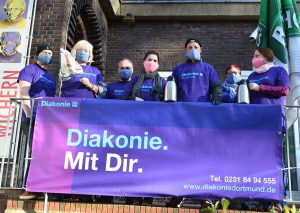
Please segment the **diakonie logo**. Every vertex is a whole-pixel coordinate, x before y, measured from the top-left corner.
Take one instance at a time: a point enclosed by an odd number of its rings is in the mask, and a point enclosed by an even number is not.
[[[41,106],[44,107],[68,107],[66,108],[72,107],[76,107],[74,108],[78,107],[78,101],[71,101],[73,102],[67,101],[47,101],[43,100],[41,103]]]

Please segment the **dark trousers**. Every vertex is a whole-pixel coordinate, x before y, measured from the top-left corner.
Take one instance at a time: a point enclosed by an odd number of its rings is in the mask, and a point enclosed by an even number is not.
[[[31,130],[30,127],[30,119],[26,119],[26,120],[21,122],[21,126],[20,145],[20,155],[18,155],[22,158],[18,160],[20,160],[20,165],[21,169],[19,169],[21,174],[20,174],[23,181],[22,182],[24,187],[26,188],[26,183],[31,160],[25,158],[26,156],[27,151],[28,153],[28,158],[31,158],[32,144],[33,136],[34,124],[34,120],[31,121]],[[25,171],[24,179],[23,180],[24,169]],[[25,169],[25,167],[27,161],[27,166]]]

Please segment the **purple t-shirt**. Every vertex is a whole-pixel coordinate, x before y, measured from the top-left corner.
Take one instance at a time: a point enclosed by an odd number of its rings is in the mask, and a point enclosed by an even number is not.
[[[202,62],[192,63],[186,62],[174,68],[172,75],[175,77],[177,88],[177,97],[178,101],[187,102],[209,102],[211,98],[210,90],[210,86],[214,84],[219,84],[219,79],[217,75],[216,71],[212,65]]]
[[[21,81],[25,81],[30,83],[31,85],[29,90],[29,94],[30,98],[45,97],[54,97],[56,92],[56,79],[52,76],[50,72],[36,64],[30,64],[21,70],[19,74],[17,82]],[[36,112],[36,107],[34,107],[33,114],[34,117]],[[22,120],[26,119],[25,118],[25,114],[23,111]]]
[[[88,65],[84,66],[82,66],[83,70],[82,74],[73,75],[69,80],[63,82],[61,90],[61,97],[67,97],[88,98],[95,98],[95,97],[94,93],[81,83],[80,80],[82,78],[88,78],[91,83],[95,85],[102,85],[103,83],[103,78],[99,70],[95,67]]]
[[[140,92],[140,97],[138,98],[142,98],[145,101],[155,101],[155,92],[152,92],[153,83],[154,79],[145,79],[142,86],[141,85]],[[164,94],[164,89],[166,84],[166,80],[162,78],[162,91]],[[138,79],[138,77],[134,77],[136,78],[132,79],[133,86],[134,86]]]
[[[30,83],[31,83],[30,89],[29,91],[29,95],[31,98],[42,97],[53,97],[55,96],[56,88],[56,79],[52,76],[50,72],[36,64],[30,64],[21,70],[19,74],[17,82],[22,81],[26,81]]]
[[[107,88],[107,92],[105,98],[110,99],[121,99],[124,97],[131,96],[132,92],[132,89],[134,85],[131,81],[115,81],[117,82],[113,82],[109,84],[108,84]]]
[[[278,86],[285,86],[290,87],[289,77],[287,72],[284,68],[279,66],[280,67],[274,67],[270,68],[267,72],[260,74],[259,74],[255,72],[251,73],[248,78],[248,83],[252,83],[251,82],[255,83],[259,85]],[[270,95],[255,91],[251,90],[250,93],[250,103],[253,104],[274,104],[285,105],[286,101],[286,96],[277,97],[271,96]]]

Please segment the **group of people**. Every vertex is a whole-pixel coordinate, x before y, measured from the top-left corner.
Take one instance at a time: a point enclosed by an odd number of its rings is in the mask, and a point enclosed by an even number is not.
[[[93,58],[93,47],[87,40],[81,40],[75,44],[72,52],[76,60],[82,68],[82,73],[72,75],[68,80],[63,81],[61,89],[61,97],[94,98],[101,98],[144,101],[162,101],[164,96],[164,88],[166,84],[166,80],[161,77],[158,72],[159,64],[159,54],[155,51],[148,51],[143,58],[143,66],[144,68],[138,76],[133,77],[134,67],[132,61],[126,58],[121,60],[118,65],[118,80],[114,82],[110,83],[106,86],[100,71],[91,65]],[[226,78],[225,83],[221,84],[216,71],[213,66],[202,61],[201,53],[202,49],[201,43],[196,39],[187,39],[184,45],[186,57],[186,61],[174,68],[172,74],[175,79],[177,87],[177,100],[181,102],[210,102],[214,105],[220,105],[222,102],[233,103],[237,101],[236,95],[239,82],[241,81],[241,70],[238,66],[233,64],[226,69]],[[285,97],[288,93],[290,87],[288,74],[286,70],[279,66],[275,66],[273,62],[273,51],[268,48],[257,48],[252,59],[252,63],[254,70],[249,76],[247,81],[250,94],[250,103],[255,104],[285,104]],[[26,124],[31,116],[31,105],[29,99],[39,97],[54,97],[56,93],[56,79],[48,72],[47,67],[52,61],[52,50],[50,46],[46,44],[42,44],[37,47],[35,64],[31,64],[22,69],[19,75],[18,80],[21,98],[24,98],[22,105],[24,113],[23,120]],[[25,192],[23,198],[28,199],[29,192]]]
[[[283,67],[279,66],[275,66],[274,61],[274,55],[272,50],[268,48],[257,48],[252,59],[252,63],[254,70],[248,77],[247,81],[250,94],[250,104],[271,104],[286,105],[286,97],[289,91],[290,86],[289,77],[287,71]],[[222,101],[225,102],[232,103],[236,102],[237,94],[236,96],[238,84],[242,81],[241,74],[241,69],[237,65],[233,64],[226,69],[226,73],[227,77],[222,87],[223,95]]]
[[[164,89],[167,81],[161,77],[158,72],[159,64],[159,54],[155,51],[147,51],[143,59],[143,64],[144,68],[138,76],[133,77],[134,66],[130,59],[126,58],[122,59],[118,65],[118,80],[114,82],[110,83],[106,86],[100,71],[91,65],[93,61],[93,47],[88,41],[82,40],[77,42],[72,51],[75,56],[75,60],[79,63],[83,70],[82,73],[72,75],[68,80],[63,81],[61,89],[61,97],[94,98],[101,98],[131,100],[156,101],[163,101]],[[213,66],[207,63],[203,62],[201,57],[202,47],[199,41],[195,39],[189,39],[185,42],[186,62],[181,64],[174,68],[172,74],[175,79],[178,91],[178,95],[177,100],[183,102],[212,102],[213,105],[218,105],[223,102],[232,103],[236,102],[236,94],[238,85],[241,80],[241,69],[235,64],[229,66],[226,70],[226,81],[221,85],[216,71]],[[275,66],[273,62],[273,53],[271,49],[267,48],[257,48],[252,61],[254,71],[247,79],[252,104],[285,104],[285,97],[288,93],[289,89],[289,79],[287,71],[283,68],[279,66]],[[52,62],[52,50],[50,46],[44,44],[38,46],[36,53],[37,57],[36,63],[25,67],[20,73],[18,80],[20,87],[20,93],[22,98],[31,98],[49,96],[55,96],[56,86],[55,80],[47,70],[47,66]],[[29,104],[24,104],[24,112],[28,113]]]

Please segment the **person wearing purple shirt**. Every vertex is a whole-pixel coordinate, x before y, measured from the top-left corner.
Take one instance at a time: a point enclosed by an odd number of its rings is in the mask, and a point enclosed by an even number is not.
[[[37,60],[35,64],[30,64],[20,71],[17,82],[19,83],[19,87],[20,95],[22,99],[22,105],[23,113],[21,126],[20,146],[24,147],[19,150],[26,150],[26,143],[28,143],[28,155],[30,159],[31,153],[33,131],[33,124],[30,132],[30,123],[34,123],[35,111],[35,107],[33,110],[30,98],[47,97],[51,97],[55,96],[56,88],[56,81],[54,77],[47,70],[47,65],[52,62],[52,56],[53,52],[50,46],[46,44],[39,44],[36,51]],[[20,195],[20,199],[34,199],[37,194],[26,191]],[[30,161],[28,161],[27,169],[25,171],[25,176],[24,180],[26,183]]]
[[[131,96],[133,85],[131,79],[133,72],[133,64],[130,59],[124,58],[118,64],[118,74],[119,80],[108,84],[107,88],[107,92],[105,98],[110,99],[127,99]]]
[[[134,100],[155,101],[162,101],[164,97],[164,89],[166,82],[166,80],[160,77],[159,73],[157,72],[159,65],[159,56],[157,52],[155,51],[148,51],[145,55],[143,59],[144,59],[144,73],[140,74],[138,78],[133,79],[134,85],[132,92],[132,96]]]
[[[186,62],[174,68],[172,75],[174,75],[178,90],[177,95],[177,100],[184,102],[212,102],[212,104],[217,105],[222,102],[222,87],[220,83],[216,72],[213,66],[209,64],[202,62],[201,55],[202,47],[199,41],[195,39],[188,39],[185,43],[185,48],[187,60]]]
[[[50,72],[47,71],[47,65],[52,62],[52,50],[50,46],[46,44],[42,44],[37,47],[36,56],[37,54],[37,60],[35,64],[30,64],[20,71],[17,82],[19,83],[19,87],[20,93],[21,98],[28,99],[22,101],[22,107],[26,118],[30,118],[31,114],[31,107],[30,98],[45,97],[54,97],[56,90],[56,81]]]
[[[268,48],[257,48],[254,55],[252,62],[255,72],[251,73],[248,78],[249,87],[250,91],[250,103],[255,104],[273,104],[286,105],[286,97],[289,91],[290,83],[288,74],[286,70],[282,67],[278,66],[274,66],[273,59],[273,51]]]
[[[288,93],[290,88],[290,84],[289,77],[287,71],[283,67],[279,66],[274,66],[273,60],[274,56],[272,49],[268,48],[264,48],[258,47],[255,51],[254,56],[252,60],[252,64],[254,68],[254,72],[249,75],[248,80],[248,84],[250,92],[250,104],[277,104],[282,106],[286,104],[286,97]],[[276,212],[282,212],[283,208],[283,202],[275,203],[266,201],[261,204],[270,211],[273,206]],[[285,122],[285,116],[284,107],[282,107],[282,132],[284,135],[286,131]],[[287,190],[287,177],[286,172],[287,171],[283,170],[283,175],[285,191]],[[283,163],[283,167],[285,167],[284,162]]]
[[[99,70],[95,67],[89,65],[93,60],[93,46],[87,40],[82,40],[77,42],[73,48],[72,53],[75,57],[75,59],[81,66],[83,70],[83,73],[76,74],[72,75],[70,79],[66,81],[63,81],[61,91],[61,97],[91,98],[102,97],[106,94],[106,86],[104,83],[103,78]]]

